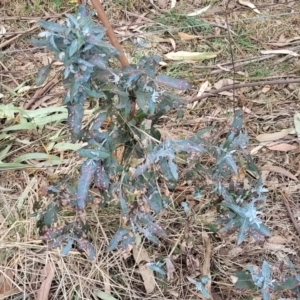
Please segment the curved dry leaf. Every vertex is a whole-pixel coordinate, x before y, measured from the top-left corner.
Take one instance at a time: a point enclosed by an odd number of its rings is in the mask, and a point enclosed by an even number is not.
[[[177,52],[171,52],[165,55],[165,57],[171,60],[182,60],[199,61],[214,58],[216,57],[218,53],[210,52],[193,52],[183,51],[179,51]]]
[[[209,81],[205,81],[205,82],[201,84],[203,85],[201,85],[196,97],[200,97],[205,91],[209,91],[211,88],[211,83],[210,85]]]
[[[264,142],[275,141],[283,138],[289,134],[294,129],[292,128],[286,128],[288,129],[284,129],[279,132],[269,133],[261,134],[256,137],[256,139],[260,142]]]
[[[260,171],[268,171],[272,172],[279,173],[293,180],[298,181],[299,181],[295,175],[294,175],[289,171],[283,168],[278,166],[267,165],[260,167]]]
[[[173,38],[163,38],[155,36],[152,36],[152,42],[155,43],[169,43],[171,44],[173,49],[175,50],[176,48],[176,44]]]
[[[55,273],[55,267],[53,263],[49,262],[49,263],[45,265],[44,269],[42,270],[41,277],[42,283],[38,291],[37,292],[37,300],[48,300],[49,298],[49,293],[51,286]]]
[[[171,0],[171,9],[173,9],[176,5],[176,0]]]
[[[240,247],[235,247],[229,251],[228,254],[229,258],[232,258],[237,256],[243,253],[245,251]]]
[[[12,288],[14,275],[12,271],[13,270],[8,269],[2,274],[6,274],[0,277],[0,299],[2,295],[9,292]],[[0,216],[2,216],[1,214]]]
[[[173,273],[175,272],[175,268],[170,258],[166,258],[165,260],[167,272],[167,280],[168,282],[172,281],[173,277]]]
[[[296,132],[298,137],[300,137],[300,113],[296,113],[294,116],[294,124]]]
[[[142,277],[145,289],[147,294],[151,294],[154,290],[156,285],[154,274],[154,273],[146,264],[143,264],[139,265],[139,271]]]
[[[0,41],[2,37],[6,32],[6,30],[4,26],[2,25],[0,25]]]
[[[267,242],[265,242],[263,246],[264,249],[272,251],[280,251],[291,254],[292,255],[296,255],[296,251],[293,250],[293,249],[283,246],[285,245],[271,244]]]
[[[201,36],[193,35],[188,34],[183,32],[178,32],[178,36],[179,36],[181,40],[191,40],[195,39],[202,38]]]
[[[168,0],[158,0],[158,2],[157,2],[159,7],[162,9],[163,9],[167,8]]]
[[[239,0],[239,3],[242,5],[247,6],[252,9],[254,9],[252,10],[258,14],[261,14],[261,12],[257,9],[255,5],[249,1],[243,0]]]
[[[226,79],[222,79],[218,81],[214,84],[214,87],[217,89],[219,89],[225,86],[232,85],[234,84],[234,81],[233,80],[229,78],[224,78]],[[240,82],[235,81],[236,84]]]
[[[145,264],[141,262],[145,262],[144,261],[148,262],[150,261],[149,256],[145,249],[142,247],[133,246],[133,255],[135,260],[139,267],[139,271],[143,279],[145,289],[146,289],[147,294],[149,294],[153,292],[155,288],[156,284],[154,274],[154,272]]]
[[[278,236],[273,236],[267,239],[268,243],[273,244],[277,244],[282,245],[288,242],[287,239],[281,236],[277,235]]]
[[[201,9],[195,11],[191,13],[187,14],[187,16],[197,16],[205,12],[209,9],[211,5],[209,5]]]
[[[283,54],[290,55],[296,57],[297,57],[300,55],[295,52],[287,49],[282,49],[278,50],[264,50],[260,51],[262,55],[263,54],[267,55],[272,54]]]
[[[202,239],[205,249],[205,253],[202,271],[202,275],[205,276],[205,275],[211,278],[211,258],[212,248],[210,238],[207,232],[203,232],[202,235]],[[206,288],[206,289],[210,295],[211,293],[211,280],[207,283]]]
[[[298,147],[298,145],[296,144],[280,143],[281,144],[277,143],[273,142],[275,143],[270,143],[266,145],[268,149],[275,151],[283,151],[285,152],[297,149]]]

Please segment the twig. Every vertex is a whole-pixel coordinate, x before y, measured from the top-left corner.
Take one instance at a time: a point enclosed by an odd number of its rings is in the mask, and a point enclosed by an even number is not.
[[[122,66],[126,66],[130,65],[125,55],[122,47],[119,43],[117,39],[113,29],[103,8],[99,0],[91,0],[93,6],[96,10],[98,15],[99,20],[101,21],[103,25],[107,30],[107,35],[109,38],[111,43],[119,52],[119,61],[121,62]],[[82,1],[78,0],[78,3]]]
[[[0,21],[12,20],[25,21],[31,21],[35,20],[38,21],[42,19],[47,19],[56,18],[60,17],[73,10],[74,9],[73,7],[68,9],[65,12],[57,14],[50,15],[44,16],[35,17],[33,16],[28,17],[14,16],[0,16]]]
[[[293,83],[300,83],[300,77],[296,77],[298,78],[287,79],[283,79],[268,81],[251,82],[247,83],[233,84],[222,87],[222,88],[211,91],[208,93],[202,94],[201,96],[192,98],[187,101],[189,103],[195,102],[213,95],[226,91],[233,89],[237,89],[247,87],[263,86],[268,85],[286,84]]]
[[[284,203],[290,218],[300,238],[300,230],[296,221],[292,213],[287,199],[288,197],[288,196],[285,191],[281,190],[280,191],[283,198],[283,201]]]
[[[19,85],[19,84],[15,78],[12,74],[0,60],[0,64],[3,68],[9,75],[9,76],[14,82],[18,87]],[[1,70],[0,72],[1,74]]]
[[[28,109],[35,103],[37,99],[39,99],[47,92],[52,89],[52,87],[56,85],[58,82],[57,76],[56,76],[48,82],[45,86],[40,89],[36,91],[35,95],[27,102],[24,103],[23,107],[24,109]]]
[[[268,54],[270,55],[257,56],[247,59],[236,60],[234,69],[236,70],[243,66],[247,65],[247,64],[261,61],[273,58],[279,55],[277,54]],[[292,58],[289,54],[277,60],[274,65],[276,65],[279,63],[281,63],[286,60]],[[232,62],[227,62],[225,63],[219,64],[219,66],[224,67],[225,67],[225,65],[229,72],[232,68]],[[224,71],[223,69],[218,69],[210,72],[209,75],[213,75],[218,74]],[[289,48],[288,50],[294,51],[298,51],[300,48],[299,44],[297,46]],[[214,66],[208,67],[205,66],[197,67],[194,68],[199,68],[203,69],[207,68],[218,68],[218,65]],[[195,78],[203,77],[203,75],[199,74],[201,75],[195,75]]]
[[[31,32],[39,28],[39,26],[38,25],[34,25],[33,27],[25,31],[21,34],[19,34],[8,40],[0,44],[0,49],[1,49],[9,45],[14,41],[24,34]]]
[[[227,29],[228,38],[229,46],[231,61],[232,65],[231,65],[233,72],[232,71],[233,83],[233,98],[236,99],[236,93],[235,95],[236,88],[235,90],[236,83],[235,79],[236,75],[234,56],[232,47],[232,43],[236,45],[229,30],[228,15],[228,8],[231,1],[232,0],[228,0],[226,5],[225,14],[226,23]],[[238,46],[237,48],[243,56],[244,56],[242,52]],[[239,105],[240,107],[243,105]]]

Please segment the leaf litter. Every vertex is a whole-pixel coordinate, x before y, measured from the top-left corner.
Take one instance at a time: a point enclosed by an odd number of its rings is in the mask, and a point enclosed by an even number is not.
[[[82,298],[118,299],[163,298],[159,283],[153,271],[147,278],[151,284],[147,295],[144,280],[141,276],[139,265],[149,268],[146,264],[161,255],[165,258],[170,297],[185,298],[195,298],[195,286],[188,281],[187,276],[204,285],[202,277],[217,274],[208,290],[209,280],[205,287],[209,293],[216,294],[215,298],[226,295],[228,299],[240,297],[230,279],[237,271],[247,268],[249,259],[262,263],[262,257],[273,259],[275,275],[282,276],[277,273],[281,262],[286,269],[289,265],[287,257],[296,265],[300,264],[294,252],[298,248],[293,227],[290,223],[284,206],[277,191],[283,187],[290,193],[291,204],[298,203],[299,189],[295,188],[299,175],[298,117],[295,113],[299,112],[297,93],[284,84],[265,88],[244,88],[236,92],[237,96],[252,113],[245,115],[245,127],[253,143],[252,147],[257,147],[257,141],[263,145],[253,156],[261,170],[268,172],[268,180],[277,184],[276,193],[268,195],[268,200],[264,209],[273,235],[267,239],[266,246],[256,244],[250,239],[229,259],[225,247],[232,250],[236,247],[233,236],[229,233],[224,236],[221,243],[217,242],[218,234],[214,227],[216,211],[210,207],[211,200],[206,190],[199,203],[192,208],[192,218],[188,218],[180,206],[182,199],[192,199],[193,186],[187,181],[175,192],[168,190],[174,210],[167,210],[157,217],[173,234],[161,246],[153,247],[144,244],[143,248],[148,256],[146,261],[130,261],[134,256],[124,261],[120,253],[111,255],[106,253],[107,243],[113,227],[119,222],[118,215],[114,208],[93,216],[96,226],[92,228],[99,256],[96,264],[90,264],[73,252],[68,257],[60,258],[59,251],[41,252],[44,248],[33,233],[34,220],[22,217],[33,213],[31,209],[37,194],[34,186],[30,186],[31,177],[46,179],[76,171],[76,164],[70,141],[59,142],[56,151],[64,151],[69,162],[64,168],[50,166],[45,169],[32,169],[9,171],[1,181],[1,196],[5,200],[1,212],[10,223],[15,215],[19,215],[18,198],[26,190],[25,207],[19,223],[14,223],[9,230],[1,223],[0,231],[5,233],[0,243],[5,243],[6,249],[15,255],[15,261],[8,258],[0,263],[8,270],[12,268],[17,275],[14,280],[18,287],[37,290],[42,286],[35,286],[33,274],[44,264],[48,254],[56,260],[54,279],[59,279],[61,284],[58,288],[63,298],[68,296],[63,287],[71,287],[77,281],[76,292]],[[161,67],[169,73],[174,72],[180,78],[190,78],[194,86],[191,90],[179,92],[185,97],[185,93],[204,94],[220,80],[236,80],[240,82],[258,80],[274,76],[297,76],[295,50],[289,50],[290,43],[298,43],[299,32],[294,29],[293,22],[299,20],[297,15],[288,14],[291,9],[284,5],[279,8],[264,7],[264,2],[239,1],[235,6],[229,5],[229,25],[225,20],[224,9],[217,4],[202,14],[203,4],[193,1],[186,1],[185,7],[173,0],[167,3],[166,9],[174,8],[181,16],[196,13],[191,21],[202,19],[211,24],[211,33],[227,35],[226,27],[230,28],[237,51],[233,59],[249,60],[255,67],[234,65],[237,70],[235,77],[228,73],[232,69],[227,37],[221,40],[210,39],[218,51],[210,50],[200,42],[206,33],[199,26],[190,30],[180,24],[175,29],[183,33],[177,37],[171,27],[163,28],[163,34],[155,29],[154,34],[158,39],[147,50],[135,45],[133,49],[143,56],[153,49],[163,55],[183,51],[184,55]],[[183,119],[178,124],[175,116],[170,115],[161,126],[166,128],[169,135],[188,135],[195,129],[211,125],[217,127],[211,138],[216,138],[224,134],[229,123],[230,111],[233,107],[232,98],[220,95],[211,98],[208,94],[204,102],[200,101],[184,112]],[[148,20],[142,29],[139,25],[125,26],[124,7],[112,2],[111,10],[116,24],[127,27],[122,37],[130,41],[127,35],[137,34],[148,41],[147,32],[159,13],[167,20],[170,16],[164,11],[151,12],[152,6],[146,7],[145,2],[133,1],[126,9],[136,13],[137,18],[131,16],[129,24],[143,20],[140,16],[145,15]],[[32,97],[41,97],[46,92],[48,99],[35,108],[47,107],[51,100],[56,106],[60,101],[60,96],[52,95],[61,90],[55,88],[34,96],[33,90],[42,91],[27,82],[24,90],[1,70],[4,80],[0,90],[2,104],[8,104],[13,98],[15,103],[27,101]],[[35,75],[26,75],[26,63],[43,66],[42,58],[35,58],[24,41],[19,40],[13,45],[23,52],[7,53],[2,60],[16,80],[23,83],[30,76],[33,83]],[[16,138],[10,151],[15,151],[20,140],[31,140],[32,130],[10,131]],[[210,262],[211,270],[198,267],[195,273],[183,263],[187,254],[197,267]],[[64,126],[58,123],[47,122],[42,133],[51,135]],[[36,143],[23,148],[18,154],[41,153],[44,149]],[[265,63],[255,64],[255,57],[262,51],[270,51],[263,56],[275,55]],[[105,286],[102,275],[105,269],[114,275],[110,281],[110,292]],[[276,68],[275,57],[290,59],[291,64]],[[8,20],[2,23],[7,31],[19,30],[13,22]],[[258,41],[242,39],[255,29],[259,34]],[[176,246],[181,238],[189,240],[179,252]],[[247,43],[254,43],[258,48],[258,52],[247,49]],[[18,159],[14,154],[5,158],[6,164]],[[264,15],[264,19],[257,20],[255,8]],[[211,251],[209,252],[204,233],[208,232]],[[224,14],[215,16],[209,14],[219,8]],[[18,293],[19,289],[6,285],[6,291],[10,288],[13,293]],[[132,45],[124,43],[127,52],[132,53]],[[259,297],[257,292],[254,296],[243,289],[243,295]],[[27,262],[26,269],[19,265],[16,261]],[[271,16],[279,13],[286,13],[285,18]],[[209,73],[213,68],[218,69],[218,76]],[[7,4],[8,8],[14,17],[15,8]],[[8,41],[7,36],[2,34],[0,43]],[[208,51],[214,56],[203,60]],[[183,68],[176,67],[176,62],[183,62]],[[221,63],[227,63],[228,68],[220,69]],[[300,216],[299,209],[295,206],[294,214]],[[66,213],[58,222],[69,218]],[[285,245],[282,249],[269,244]],[[276,47],[286,47],[280,53]],[[237,24],[245,31],[240,34]],[[16,48],[5,48],[4,51],[12,51]],[[43,280],[50,282],[50,277],[45,276]],[[267,162],[272,162],[265,170],[264,167]],[[209,157],[203,162],[209,165]],[[296,9],[299,4],[295,3],[292,7]],[[25,27],[30,22],[22,21]],[[9,121],[14,122],[16,114]],[[97,284],[98,292],[93,293]],[[291,143],[288,137],[296,140]],[[195,52],[195,59],[190,62]],[[282,292],[281,297],[288,297]],[[11,188],[13,193],[6,192]]]

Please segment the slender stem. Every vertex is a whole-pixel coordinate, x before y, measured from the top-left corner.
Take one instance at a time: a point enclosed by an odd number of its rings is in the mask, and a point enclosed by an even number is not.
[[[102,22],[103,26],[107,29],[107,34],[109,38],[111,43],[119,52],[119,60],[122,66],[126,66],[130,65],[125,55],[122,47],[119,43],[114,32],[106,14],[100,2],[100,0],[91,0],[91,2],[93,6],[96,10],[98,15],[98,19]],[[78,3],[82,1],[78,0]]]

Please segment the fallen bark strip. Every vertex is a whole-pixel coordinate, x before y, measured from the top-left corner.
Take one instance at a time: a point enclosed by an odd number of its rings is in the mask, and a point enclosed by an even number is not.
[[[267,81],[252,82],[236,84],[233,84],[225,86],[219,89],[213,90],[198,97],[190,98],[192,99],[187,100],[188,103],[192,103],[208,97],[214,95],[219,94],[219,93],[233,89],[233,90],[242,88],[247,87],[252,87],[270,85],[286,84],[293,83],[300,83],[300,77],[296,77],[298,78],[287,79],[283,79]]]

